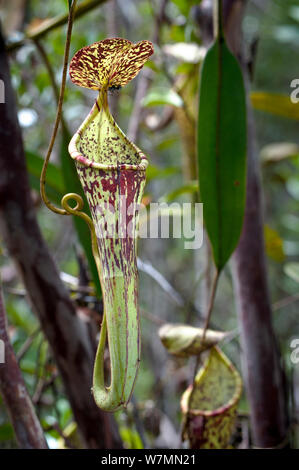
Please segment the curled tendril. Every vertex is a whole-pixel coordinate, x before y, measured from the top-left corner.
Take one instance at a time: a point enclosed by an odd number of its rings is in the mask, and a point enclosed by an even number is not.
[[[65,195],[64,195],[62,199],[61,200],[61,204],[64,209],[69,213],[73,215],[78,215],[77,212],[82,210],[84,205],[84,202],[81,196],[76,193],[69,193]],[[69,200],[75,200],[76,202],[76,206],[74,207],[70,206],[69,204]]]

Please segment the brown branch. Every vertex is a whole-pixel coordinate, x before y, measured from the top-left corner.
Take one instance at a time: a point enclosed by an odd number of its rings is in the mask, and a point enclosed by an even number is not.
[[[4,41],[0,33],[0,77],[5,85],[5,104],[1,104],[0,117],[0,232],[8,250],[19,269],[32,306],[40,321],[42,329],[51,347],[54,359],[57,365],[79,429],[87,448],[113,448],[122,446],[112,418],[97,408],[93,400],[90,390],[92,382],[92,370],[95,353],[95,347],[91,344],[88,326],[76,314],[75,308],[60,278],[56,267],[41,234],[37,221],[34,207],[30,194],[30,188],[21,133],[18,122],[16,105],[11,83]]]
[[[20,448],[29,449],[44,449],[48,448],[40,423],[37,417],[28,393],[11,344],[9,338],[7,327],[6,315],[4,305],[1,288],[0,285],[0,339],[4,341],[5,349],[5,360],[4,364],[0,364],[0,391],[7,408],[15,433],[18,444]]]
[[[43,37],[53,30],[66,24],[68,20],[68,12],[57,16],[51,19],[46,20],[37,28],[32,31],[27,33],[24,38],[14,42],[9,43],[7,46],[7,50],[10,52],[15,50],[21,47],[29,40],[34,40],[39,39]],[[79,18],[96,7],[101,5],[108,0],[89,0],[81,3],[78,6],[75,13],[75,19]]]

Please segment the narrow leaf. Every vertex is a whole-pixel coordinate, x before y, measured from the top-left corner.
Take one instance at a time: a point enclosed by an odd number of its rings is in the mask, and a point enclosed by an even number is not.
[[[212,245],[215,263],[220,271],[236,247],[241,233],[245,204],[246,166],[246,108],[245,93],[242,74],[238,62],[229,50],[223,40],[217,40],[208,51],[203,64],[201,76],[197,142],[198,148],[199,178],[199,184],[206,228]]]

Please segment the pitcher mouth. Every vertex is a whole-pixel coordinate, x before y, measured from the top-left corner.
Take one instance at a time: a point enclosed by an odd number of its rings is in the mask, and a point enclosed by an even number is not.
[[[105,170],[122,170],[145,171],[148,165],[148,160],[145,154],[132,142],[126,136],[117,125],[114,120],[109,111],[108,112],[107,116],[112,125],[116,127],[119,136],[123,141],[125,145],[130,147],[135,153],[136,159],[138,163],[124,163],[126,162],[109,163],[108,159],[106,158],[107,163],[95,161],[87,157],[81,149],[82,138],[94,119],[100,112],[103,105],[103,94],[100,92],[99,96],[96,101],[89,114],[74,135],[71,140],[68,148],[70,156],[79,164],[86,167]]]

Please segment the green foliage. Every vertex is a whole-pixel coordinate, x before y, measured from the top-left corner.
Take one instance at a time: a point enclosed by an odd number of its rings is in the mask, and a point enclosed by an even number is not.
[[[198,121],[197,140],[199,175],[199,185],[206,227],[213,249],[214,258],[218,271],[222,269],[236,247],[241,233],[245,203],[246,147],[246,113],[245,94],[242,74],[238,63],[223,41],[217,40],[209,50],[204,60],[201,73]]]
[[[50,163],[48,169],[47,177],[48,191],[49,196],[56,204],[60,204],[61,199],[64,193],[64,184],[61,173],[61,169],[54,164]],[[27,151],[26,154],[27,167],[28,169],[31,188],[39,192],[40,187],[40,176],[43,164],[43,158],[33,152]]]
[[[120,434],[124,444],[125,448],[130,449],[143,449],[142,441],[141,440],[139,435],[137,431],[124,426],[120,426],[119,429]]]

